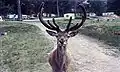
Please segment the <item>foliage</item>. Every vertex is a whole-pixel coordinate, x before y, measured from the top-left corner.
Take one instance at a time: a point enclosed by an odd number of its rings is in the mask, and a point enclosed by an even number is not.
[[[109,4],[108,9],[109,12],[114,12],[118,15],[120,15],[120,3],[119,5],[120,1],[120,0],[108,0],[108,6]]]
[[[97,13],[95,14],[100,15],[108,10],[107,9],[106,7],[108,7],[106,5],[108,4],[103,1],[97,0],[99,1],[90,1],[90,12]]]
[[[39,11],[40,4],[43,2],[45,2],[45,6],[44,11],[45,12],[48,14],[53,14],[51,13],[57,14],[57,4],[56,2],[57,0],[21,0],[21,4],[22,14],[26,14],[29,15],[33,14],[37,15]],[[105,11],[112,12],[110,11],[114,12],[119,15],[120,11],[119,0],[108,0],[106,3],[106,0],[102,1],[104,0],[101,1],[101,0],[96,1],[98,0],[91,0],[89,1],[90,5],[85,5],[85,6],[87,10],[87,12],[94,12],[98,15],[101,15],[102,12],[107,12]],[[63,16],[64,13],[73,12],[77,13],[76,12],[77,10],[79,13],[80,9],[78,7],[74,7],[79,5],[77,4],[81,4],[84,0],[58,0],[59,1],[58,6],[59,4],[59,10],[60,16]],[[17,0],[0,0],[0,15],[15,14],[17,14]]]
[[[57,4],[56,0],[21,0],[21,4],[22,14],[29,14],[29,15],[33,14],[37,14],[39,11],[40,4],[43,2],[45,2],[44,11],[45,12],[49,14],[53,13],[56,14],[57,14]],[[76,1],[72,0],[59,0],[58,6],[59,5],[60,16],[63,16],[63,14],[69,12],[74,12],[70,9],[74,9],[75,7],[74,8],[75,4],[77,4],[82,3],[83,0],[77,0],[77,3],[74,2]],[[11,0],[13,1],[9,0],[3,0],[4,6],[9,6],[8,11],[7,13],[6,12],[2,12],[7,14],[9,13],[17,14],[17,0]]]

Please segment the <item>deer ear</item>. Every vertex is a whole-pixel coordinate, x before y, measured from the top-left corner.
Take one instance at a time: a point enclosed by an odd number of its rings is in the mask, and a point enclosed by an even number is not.
[[[73,37],[79,33],[79,31],[77,30],[75,31],[73,31],[69,33],[70,37]]]
[[[57,34],[58,33],[48,30],[46,30],[47,33],[52,36],[56,36]]]

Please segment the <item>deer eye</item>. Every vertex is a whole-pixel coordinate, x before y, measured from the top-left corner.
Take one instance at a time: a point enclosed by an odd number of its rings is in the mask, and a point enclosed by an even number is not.
[[[58,37],[58,35],[55,36]]]
[[[67,35],[68,39],[70,36],[71,35]]]

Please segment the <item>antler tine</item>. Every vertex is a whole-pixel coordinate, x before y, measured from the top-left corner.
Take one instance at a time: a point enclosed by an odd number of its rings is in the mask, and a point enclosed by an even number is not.
[[[77,28],[79,24],[78,22],[75,26],[71,27],[69,31],[77,30],[76,26]]]
[[[60,29],[59,28],[52,25],[49,21],[49,20],[47,22],[49,23],[47,24],[46,22],[43,20],[43,18],[42,18],[42,13],[43,13],[43,6],[44,6],[44,2],[43,1],[40,8],[40,11],[38,15],[39,15],[39,19],[44,26],[47,27],[47,28],[52,30],[60,31]],[[48,24],[50,24],[48,25]]]
[[[39,18],[39,19],[44,26],[50,29],[51,29],[51,27],[47,25],[47,23],[43,20],[42,15],[44,3],[43,1],[40,7]]]
[[[53,17],[53,22],[56,27],[59,28],[59,26],[55,23],[55,19]]]
[[[69,29],[69,31],[71,31],[76,30],[82,26],[86,19],[86,11],[83,5],[79,5],[83,11],[83,14],[81,23],[79,25],[78,23],[74,26]]]
[[[49,20],[47,20],[48,24],[53,28],[57,28],[51,24]]]
[[[64,31],[68,31],[71,24],[72,18],[73,17],[70,17],[69,22],[67,25],[66,30]]]
[[[59,26],[55,23],[55,19],[54,18],[52,20],[53,20],[53,24],[51,24],[49,20],[47,20],[48,23],[52,28],[56,29],[56,31],[62,31],[59,29]],[[54,24],[54,25],[53,25]]]

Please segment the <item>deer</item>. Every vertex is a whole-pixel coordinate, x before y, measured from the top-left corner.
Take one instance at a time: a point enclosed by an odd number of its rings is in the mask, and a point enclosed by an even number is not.
[[[79,6],[80,6],[83,12],[82,18],[81,22],[76,24],[71,27],[70,27],[72,19],[72,17],[70,17],[69,21],[66,27],[67,28],[63,30],[61,29],[60,28],[58,24],[57,25],[54,18],[52,19],[53,23],[53,24],[49,21],[51,20],[47,20],[47,22],[43,20],[43,16],[41,15],[43,15],[44,3],[43,1],[40,7],[40,10],[38,14],[39,19],[41,23],[42,24],[47,28],[46,31],[50,36],[52,36],[56,37],[57,41],[57,48],[53,51],[50,53],[48,61],[52,69],[52,72],[67,72],[68,70],[67,71],[69,63],[69,58],[67,54],[67,50],[66,48],[68,39],[71,37],[72,37],[76,36],[79,32],[79,28],[83,25],[86,19],[86,11],[84,6],[80,4]]]

